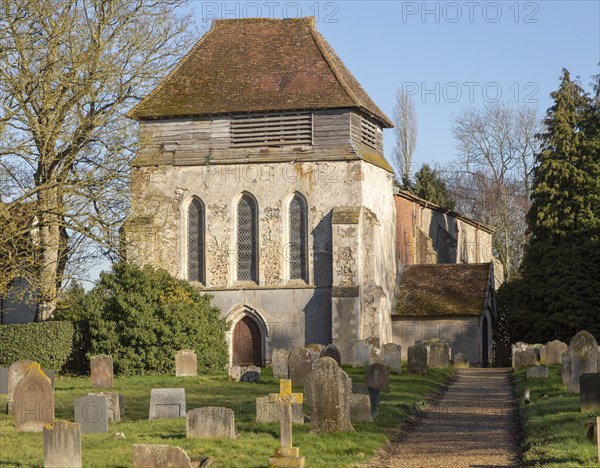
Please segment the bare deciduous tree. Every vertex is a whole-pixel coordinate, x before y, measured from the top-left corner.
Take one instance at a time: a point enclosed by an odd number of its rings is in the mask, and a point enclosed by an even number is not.
[[[16,234],[35,237],[35,248],[27,249],[33,261],[21,258],[21,274],[26,275],[38,293],[38,319],[48,319],[55,309],[58,292],[67,274],[103,255],[116,255],[119,229],[127,209],[129,164],[135,151],[134,123],[125,118],[125,112],[150,90],[189,46],[190,37],[186,33],[190,18],[178,13],[182,0],[64,0],[50,1],[28,0],[0,0],[0,171],[2,182],[0,195],[5,213],[28,207],[28,221],[1,231],[0,242],[9,242]]]
[[[394,164],[399,178],[405,183],[409,181],[413,154],[416,146],[417,132],[417,118],[414,104],[410,96],[405,93],[404,90],[399,90],[396,96],[396,102],[393,113],[394,123],[394,132],[396,141],[396,145],[394,149]]]
[[[514,107],[505,103],[493,103],[479,109],[468,109],[455,118],[453,132],[459,154],[458,171],[448,171],[444,177],[457,202],[457,210],[494,227],[493,252],[503,265],[505,281],[519,268],[527,240],[527,231],[526,215],[530,205],[531,178],[536,146],[535,136],[541,128],[541,123],[535,109],[528,107]]]

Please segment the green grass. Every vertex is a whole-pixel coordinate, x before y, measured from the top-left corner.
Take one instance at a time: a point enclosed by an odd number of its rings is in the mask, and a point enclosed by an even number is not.
[[[114,390],[125,395],[125,415],[120,423],[109,423],[109,432],[104,434],[82,434],[83,463],[85,467],[126,467],[132,464],[132,445],[141,443],[178,445],[191,456],[206,455],[214,457],[216,467],[264,467],[279,445],[279,424],[259,424],[255,422],[255,398],[278,390],[278,379],[273,378],[270,369],[263,369],[262,381],[258,384],[228,382],[225,372],[213,373],[195,377],[153,376],[116,378]],[[423,400],[451,376],[451,369],[430,370],[428,375],[422,376],[410,374],[392,375],[390,381],[390,392],[382,393],[380,411],[373,423],[354,424],[355,433],[317,434],[310,433],[310,423],[294,426],[294,444],[306,458],[306,465],[312,467],[332,467],[355,466],[365,461],[379,448],[387,443],[391,434],[399,429],[402,421],[408,417],[413,404]],[[237,440],[206,440],[186,438],[185,418],[148,421],[150,389],[156,387],[184,387],[186,391],[187,410],[203,406],[223,406],[235,410]],[[16,433],[12,418],[3,415],[0,424],[0,466],[38,467],[43,465],[43,441],[41,433]],[[89,387],[89,378],[57,377],[55,397],[56,419],[73,420],[73,400],[95,390]],[[364,370],[345,368],[354,383],[364,382]],[[115,440],[112,435],[117,432],[125,432],[126,440]],[[0,405],[5,406],[6,396],[0,396]]]
[[[550,366],[548,379],[526,379],[526,370],[520,370],[516,373],[518,393],[521,398],[521,413],[523,417],[525,431],[523,453],[523,466],[568,467],[579,467],[584,466],[597,467],[597,447],[595,442],[586,438],[586,422],[594,420],[600,412],[580,413],[579,395],[568,393],[560,378],[560,366]],[[530,389],[531,395],[531,404],[525,405],[522,401],[522,396],[526,388]]]

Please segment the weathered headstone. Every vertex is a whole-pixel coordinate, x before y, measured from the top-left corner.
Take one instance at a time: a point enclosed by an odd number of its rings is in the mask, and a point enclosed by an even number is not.
[[[383,345],[381,349],[381,358],[380,356],[381,363],[389,367],[392,372],[399,373],[401,372],[401,346],[393,343],[389,343]]]
[[[15,428],[17,432],[42,432],[44,424],[54,420],[54,398],[50,380],[45,375],[42,371],[38,363],[34,363],[29,366],[26,374],[18,383],[15,389],[13,402],[14,414]]]
[[[580,396],[581,412],[600,410],[600,373],[583,373],[580,378]]]
[[[300,393],[292,393],[292,381],[289,379],[280,379],[280,390],[279,394],[270,394],[269,398],[272,403],[280,405],[281,409],[280,416],[280,446],[276,451],[274,456],[269,458],[268,463],[268,467],[304,467],[304,457],[300,457],[299,448],[293,447],[292,432],[292,402],[301,405],[303,401],[303,395]]]
[[[7,394],[8,392],[8,369],[0,366],[0,394]]]
[[[88,395],[76,399],[74,403],[74,416],[75,422],[79,423],[81,427],[81,433],[103,433],[108,431],[108,404],[106,395]]]
[[[561,358],[562,354],[568,350],[568,345],[563,342],[558,340],[554,340],[547,343],[546,348],[546,365],[554,365],[561,364]]]
[[[527,368],[527,379],[534,378],[548,378],[548,368],[545,366],[531,366]]]
[[[13,414],[13,398],[15,389],[19,381],[24,377],[28,370],[31,364],[35,364],[35,361],[25,360],[21,360],[13,363],[9,366],[8,371],[7,399],[7,404],[8,414]]]
[[[305,349],[310,353],[313,360],[313,365],[319,359],[321,351],[323,350],[324,346],[325,345],[314,343],[312,344],[306,345],[304,349]]]
[[[407,368],[409,373],[425,374],[427,371],[427,359],[428,353],[426,347],[422,345],[413,345],[408,348],[408,359]]]
[[[353,344],[352,349],[352,367],[356,368],[359,367],[367,367],[371,362],[371,349],[365,340],[358,340]]]
[[[427,368],[447,368],[449,364],[450,356],[450,349],[449,345],[446,341],[442,340],[430,340],[424,343],[428,351],[427,362]]]
[[[261,372],[261,368],[253,365],[248,366],[244,366],[234,365],[229,368],[229,379],[234,381],[243,382],[260,382]]]
[[[519,342],[512,345],[512,367],[516,369],[523,367],[527,367],[537,365],[539,364],[539,360],[533,348],[525,343]]]
[[[371,404],[369,395],[351,393],[349,396],[349,402],[350,416],[351,422],[373,422],[373,417],[371,409]]]
[[[547,361],[547,352],[546,345],[541,344],[537,343],[539,344],[534,344],[529,346],[534,352],[536,356],[536,361],[538,365],[545,365]]]
[[[281,405],[270,401],[269,396],[256,397],[256,423],[264,423],[279,422],[281,418]],[[304,424],[304,415],[302,409],[302,405],[292,402],[292,423]]]
[[[563,385],[567,385],[570,378],[571,372],[571,359],[569,355],[568,351],[561,354],[561,376]]]
[[[184,450],[177,446],[158,444],[133,444],[133,468],[192,468],[192,463],[189,457]]]
[[[197,356],[194,350],[179,350],[175,355],[175,372],[177,377],[192,376],[197,376]]]
[[[324,357],[329,357],[335,360],[337,364],[341,367],[341,354],[338,348],[333,344],[329,344],[323,348],[320,353],[319,358]]]
[[[113,357],[106,355],[98,355],[90,358],[91,387],[109,388],[114,386]]]
[[[458,353],[454,355],[453,362],[453,366],[456,368],[469,368],[470,364],[468,360],[464,354],[462,353]]]
[[[579,393],[579,377],[584,373],[598,373],[598,345],[594,337],[589,333],[585,331],[579,331],[571,340],[568,353],[571,360],[571,371],[569,380],[567,386],[568,391],[572,393]]]
[[[44,468],[82,468],[81,442],[81,433],[79,424],[66,421],[55,421],[50,423],[45,424],[43,429],[44,451]]]
[[[368,366],[365,373],[365,384],[370,388],[374,388],[382,390],[389,387],[389,381],[390,369],[386,366],[380,363],[375,363]]]
[[[370,337],[365,340],[370,347],[371,358],[370,359],[370,363],[373,363],[380,362],[380,352],[381,354],[380,346],[380,342],[379,338],[374,337]]]
[[[115,392],[101,392],[99,393],[88,393],[88,395],[106,397],[107,403],[107,416],[109,422],[120,422],[122,411],[123,396]]]
[[[273,376],[277,378],[288,378],[288,360],[289,350],[282,348],[275,348],[272,352],[272,356],[271,360]]]
[[[236,439],[235,426],[235,418],[233,410],[223,407],[216,407],[210,406],[193,409],[187,412],[186,417],[186,433],[188,438],[200,438],[204,439],[211,438],[225,438]]]
[[[313,361],[310,353],[306,349],[300,348],[296,348],[289,354],[288,361],[288,376],[292,381],[292,385],[303,385],[307,377],[311,373],[313,366]]]
[[[307,379],[306,386],[310,387],[311,399],[310,405],[312,432],[327,432],[350,431],[354,430],[351,424],[349,412],[349,396],[351,392],[351,381],[332,358],[325,357],[318,360],[313,370]]]
[[[55,387],[55,371],[51,369],[42,369],[42,370],[46,376],[50,379],[52,388],[54,391]]]
[[[173,418],[184,417],[186,413],[186,403],[185,388],[157,388],[151,390],[150,406],[149,411],[149,419]]]

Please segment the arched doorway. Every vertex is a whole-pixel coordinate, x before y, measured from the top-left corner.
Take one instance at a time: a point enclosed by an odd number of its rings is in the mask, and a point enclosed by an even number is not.
[[[482,367],[489,367],[489,340],[488,323],[487,314],[483,319],[481,332],[482,334]]]
[[[262,365],[261,358],[262,339],[259,326],[252,317],[246,315],[236,323],[233,333],[232,348],[232,365],[255,365],[260,367]]]

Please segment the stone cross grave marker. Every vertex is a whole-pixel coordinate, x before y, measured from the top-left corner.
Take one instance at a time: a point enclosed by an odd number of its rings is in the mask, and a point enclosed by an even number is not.
[[[303,398],[302,393],[292,393],[292,379],[280,379],[280,392],[277,394],[269,394],[270,402],[281,405],[280,420],[280,440],[281,446],[277,450],[275,455],[269,458],[268,463],[268,467],[278,467],[285,466],[304,467],[304,457],[300,457],[299,448],[293,447],[292,438],[292,403],[302,404]]]
[[[82,468],[81,440],[81,433],[79,424],[66,421],[53,421],[55,422],[45,424],[43,431],[44,449],[44,468]]]
[[[571,360],[571,368],[570,377],[567,386],[568,391],[572,393],[579,393],[579,379],[582,373],[598,373],[598,345],[594,337],[589,333],[585,331],[579,331],[571,340],[568,353]]]
[[[74,403],[74,421],[80,424],[82,433],[104,433],[108,431],[108,400],[106,395],[102,395],[92,394],[76,399]]]
[[[149,419],[172,418],[184,417],[186,414],[186,405],[185,388],[156,388],[151,390],[151,393],[149,415]]]
[[[264,423],[279,422],[281,418],[281,414],[282,408],[280,404],[271,402],[269,396],[256,397],[256,423]],[[292,403],[292,423],[304,424],[304,416],[301,404]]]
[[[109,388],[114,386],[113,357],[106,355],[98,355],[90,358],[91,387]]]
[[[24,377],[19,381],[15,389],[13,402],[15,422],[15,428],[17,432],[42,432],[44,424],[54,421],[54,398],[50,380],[46,376],[41,369],[39,363],[34,363],[30,365],[28,370]]]
[[[175,361],[176,375],[177,377],[190,376],[197,376],[197,356],[194,350],[179,350],[175,355]]]
[[[26,360],[21,360],[13,363],[9,366],[8,371],[7,396],[7,402],[8,414],[13,414],[13,404],[14,392],[17,385],[20,380],[24,377],[28,370],[30,365],[35,363],[34,361]]]

